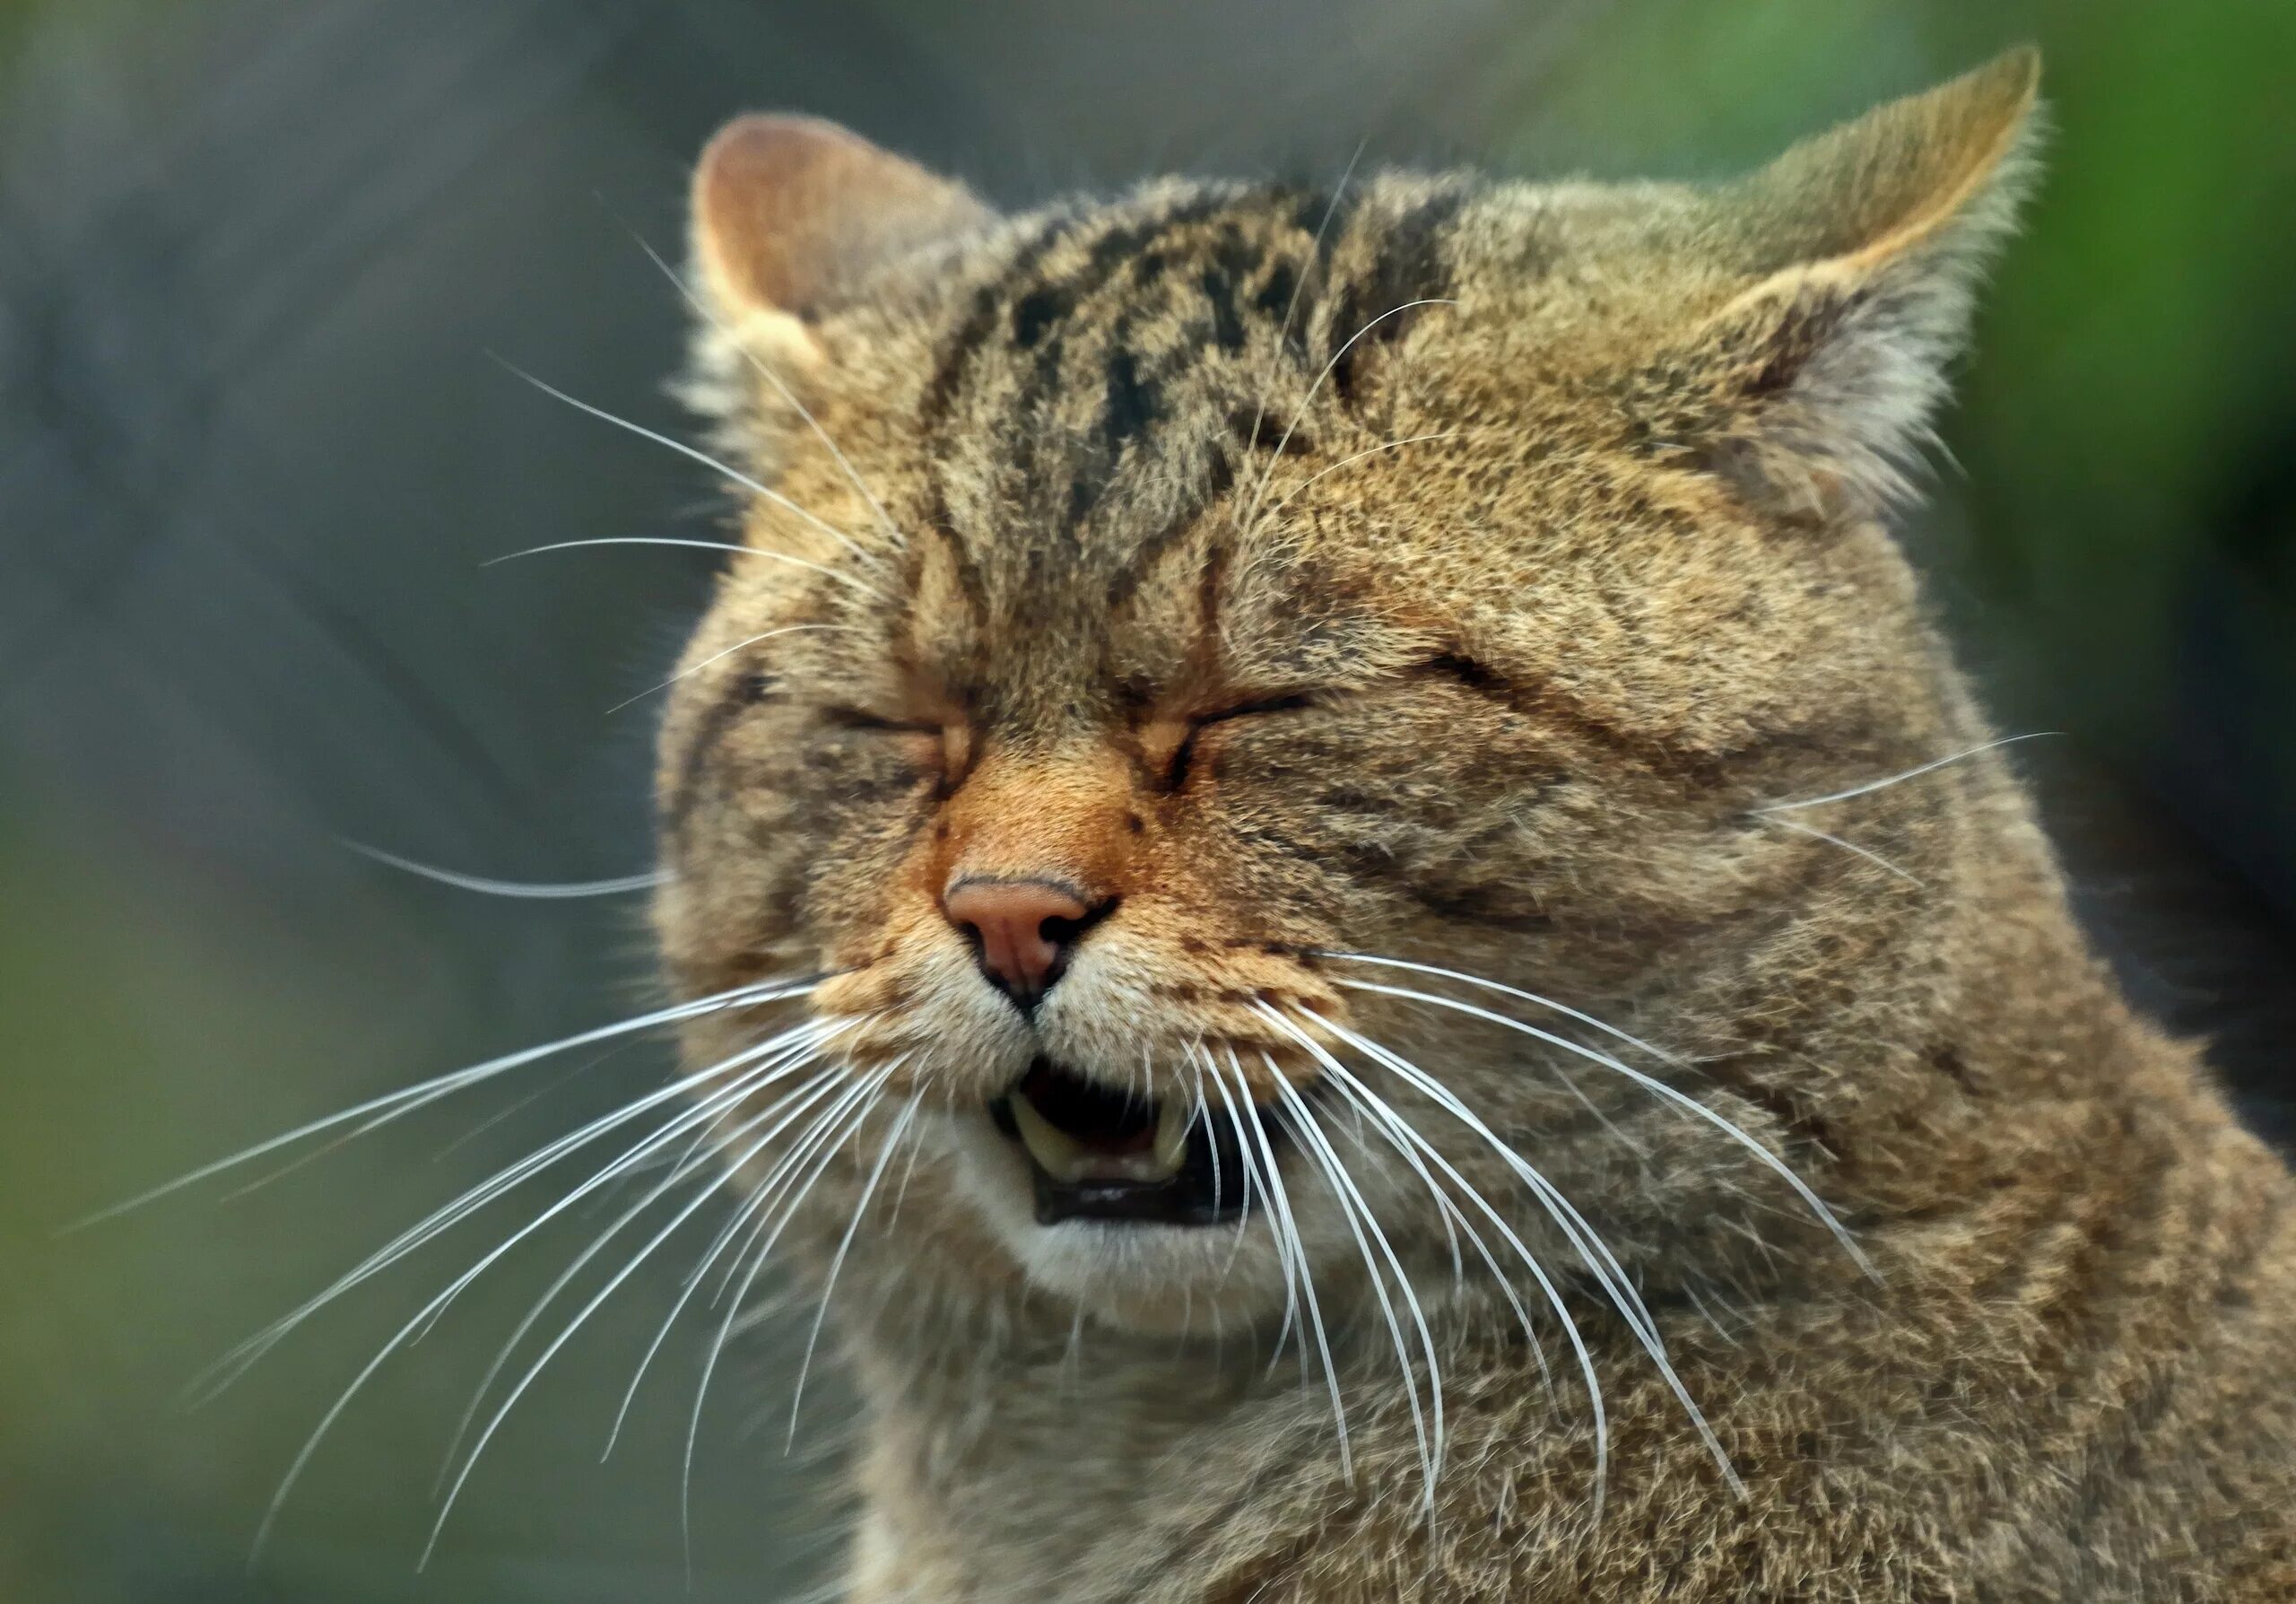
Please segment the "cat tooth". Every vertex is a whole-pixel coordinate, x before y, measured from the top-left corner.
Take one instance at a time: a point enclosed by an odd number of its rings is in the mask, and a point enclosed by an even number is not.
[[[1191,1109],[1181,1100],[1173,1096],[1161,1103],[1153,1147],[1154,1159],[1162,1178],[1177,1174],[1185,1160],[1188,1132],[1191,1123]]]
[[[1059,1181],[1073,1183],[1086,1178],[1091,1156],[1090,1151],[1066,1135],[1040,1114],[1024,1094],[1015,1092],[1011,1096],[1010,1106],[1014,1124],[1025,1146],[1046,1172]]]

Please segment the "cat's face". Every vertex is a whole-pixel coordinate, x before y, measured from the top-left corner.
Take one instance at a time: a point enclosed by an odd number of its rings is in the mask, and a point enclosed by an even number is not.
[[[704,161],[697,237],[713,311],[703,385],[764,486],[674,686],[662,750],[665,950],[689,994],[802,972],[827,1064],[813,1207],[839,1225],[891,1164],[937,1265],[995,1286],[1026,1282],[1120,1322],[1274,1317],[1313,1275],[1325,1294],[1473,1247],[1569,1259],[1575,1234],[1538,1188],[1551,1182],[1638,1251],[1722,1194],[1775,1212],[1780,1184],[1764,1158],[1626,1071],[1683,1084],[1760,1141],[1789,1146],[1793,1118],[1668,1060],[1739,1046],[1745,1016],[1823,945],[1832,963],[1888,963],[1951,813],[1888,804],[1861,824],[1891,871],[1759,812],[1936,756],[1955,731],[1901,562],[1868,522],[1900,434],[1920,419],[2031,85],[2021,63],[1869,118],[1734,192],[1509,187],[1387,177],[1325,193],[1176,183],[1012,221],[846,135],[785,120],[737,125]],[[735,1013],[692,1027],[703,1063],[736,1052],[766,1027]]]

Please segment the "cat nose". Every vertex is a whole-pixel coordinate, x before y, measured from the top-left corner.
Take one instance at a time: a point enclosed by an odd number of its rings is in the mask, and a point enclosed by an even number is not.
[[[1058,979],[1077,940],[1111,906],[1111,902],[1089,903],[1071,888],[1048,880],[961,879],[944,895],[943,905],[947,920],[972,939],[979,966],[991,981],[1026,1013]]]

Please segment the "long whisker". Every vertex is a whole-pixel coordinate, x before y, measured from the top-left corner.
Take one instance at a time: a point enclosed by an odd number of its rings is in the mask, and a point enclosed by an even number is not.
[[[1786,1181],[1864,1273],[1878,1281],[1879,1273],[1830,1208],[1786,1162],[1731,1120],[1682,1091],[1622,1061],[1614,1056],[1470,1003],[1422,991],[1361,981],[1340,981],[1335,983],[1344,988],[1395,996],[1448,1008],[1501,1025],[1611,1068],[1641,1086],[1715,1126]],[[1542,998],[1497,982],[1461,975],[1457,978],[1578,1016]]]
[[[1292,1240],[1284,1230],[1284,1217],[1274,1209],[1272,1192],[1263,1176],[1257,1184],[1284,1279],[1285,1305],[1266,1369],[1271,1375],[1281,1363],[1285,1339],[1292,1335],[1299,1314],[1298,1285]],[[1252,1136],[1247,1133],[1246,1111],[1250,1106],[1248,1094],[1239,1101],[1231,1091],[1216,1062],[1201,1048],[1190,1049],[1211,1073],[1212,1084],[1219,1092],[1236,1136],[1248,1190],[1251,1188],[1260,1163]],[[1308,1373],[1304,1325],[1300,1326],[1302,1376]],[[1231,1267],[1242,1244],[1244,1233],[1239,1225],[1237,1241],[1230,1253]]]
[[[428,1562],[460,1492],[498,1428],[540,1372],[582,1325],[658,1248],[713,1196],[718,1187],[738,1172],[740,1166],[773,1138],[770,1133],[755,1141],[736,1159],[723,1167],[720,1177],[687,1203],[607,1281],[546,1347],[511,1389],[475,1441],[441,1504],[422,1555],[422,1564]],[[761,1114],[752,1125],[769,1116]]]
[[[696,1290],[705,1282],[709,1267],[737,1236],[744,1222],[770,1207],[782,1167],[778,1165],[734,1211],[687,1277],[679,1293],[633,1373],[601,1453],[601,1462],[611,1455],[645,1374]],[[777,1138],[838,1082],[839,1075],[833,1073],[809,1084],[795,1099],[796,1106],[767,1135],[768,1141]],[[727,1166],[730,1174],[739,1166]]]
[[[1294,277],[1260,391],[1250,431],[1242,439],[1257,442],[1266,414],[1267,395],[1272,391],[1312,268],[1322,260],[1322,247],[1369,142],[1360,142],[1334,187],[1311,240],[1308,257]],[[1238,530],[1248,529],[1252,520],[1247,519]],[[1258,496],[1256,492],[1253,506],[1256,513]]]
[[[448,1285],[391,1336],[330,1406],[300,1448],[277,1487],[255,1535],[250,1558],[258,1556],[291,1489],[329,1430],[371,1377],[391,1356],[428,1325],[458,1294],[527,1237],[639,1159],[712,1114],[710,1103],[707,1102],[669,1121],[508,1237]],[[721,1072],[736,1060],[713,1068]]]
[[[785,1452],[793,1446],[804,1385],[841,1266],[883,1172],[919,1105],[923,1094],[913,1094],[896,1119],[862,1190],[853,1215],[831,1260],[794,1388]]]
[[[514,1353],[556,1298],[611,1242],[660,1199],[726,1151],[761,1120],[801,1094],[804,1088],[776,1100],[764,1113],[720,1136],[718,1129],[736,1111],[735,1103],[728,1102],[699,1130],[694,1140],[662,1180],[603,1230],[537,1298],[500,1348],[450,1435],[430,1491],[436,1498],[460,1459],[462,1447],[477,1416]],[[698,1208],[714,1189],[715,1181],[691,1205]],[[736,1101],[751,1088],[744,1085],[734,1089]],[[674,1223],[683,1223],[690,1211],[680,1211]],[[817,1077],[815,1084],[833,1077]]]
[[[705,302],[691,291],[685,279],[633,230],[632,234],[639,248],[669,281],[690,307],[733,346],[799,416],[871,508],[886,535],[898,544],[903,539],[900,529],[851,463],[792,388],[746,344],[737,339]],[[860,554],[882,564],[882,559],[865,552]]]
[[[1254,1190],[1254,1164],[1241,1120],[1224,1082],[1213,1065],[1208,1084],[1218,1094],[1236,1137],[1241,1172],[1238,1179],[1240,1199],[1236,1234],[1222,1272],[1222,1280],[1231,1274],[1248,1236]],[[1284,1329],[1288,1330],[1293,1291],[1288,1258],[1284,1257],[1278,1241],[1279,1261],[1285,1272],[1286,1311]],[[1208,1055],[1192,1046],[1189,1058],[1196,1063],[1199,1078],[1204,1078],[1204,1069],[1212,1064]],[[1205,1107],[1208,1136],[1211,1119],[1208,1100]],[[1283,1339],[1280,1334],[1274,1347],[1280,1356]],[[1217,1142],[1212,1146],[1216,1156]]]
[[[1412,1085],[1480,1137],[1529,1188],[1606,1294],[1682,1407],[1728,1484],[1741,1495],[1744,1490],[1726,1453],[1671,1362],[1655,1322],[1631,1280],[1605,1242],[1566,1197],[1440,1082],[1396,1053],[1357,1035],[1343,1037]]]
[[[1353,1077],[1344,1072],[1330,1081],[1377,1132],[1413,1169],[1443,1211],[1453,1248],[1455,1285],[1464,1281],[1465,1267],[1457,1256],[1457,1243],[1461,1232],[1473,1245],[1516,1314],[1548,1390],[1552,1391],[1552,1378],[1544,1349],[1527,1311],[1481,1234],[1458,1208],[1413,1144],[1423,1140],[1401,1114]],[[1474,1190],[1457,1179],[1454,1171],[1454,1181],[1465,1190]]]
[[[1545,997],[1493,981],[1471,973],[1430,963],[1379,955],[1336,949],[1316,949],[1312,955],[1318,958],[1343,960],[1438,976],[1508,994],[1571,1019],[1678,1068],[1693,1068],[1692,1060],[1627,1032],[1598,1017]]]
[[[704,1069],[672,1082],[543,1146],[473,1188],[377,1250],[313,1297],[233,1348],[192,1384],[195,1399],[211,1397],[235,1379],[321,1309],[568,1155],[602,1136],[715,1078],[783,1048],[790,1039],[817,1026],[801,1025]]]
[[[1307,1104],[1266,1053],[1262,1058],[1305,1149],[1326,1172],[1342,1215],[1356,1242],[1392,1340],[1403,1378],[1423,1473],[1425,1502],[1431,1512],[1443,1459],[1443,1420],[1439,1360],[1419,1301],[1400,1262],[1356,1184],[1348,1174]],[[1422,1417],[1418,1388],[1403,1332],[1378,1261],[1374,1258],[1367,1235],[1376,1242],[1410,1311],[1429,1370],[1430,1410]]]
[[[816,1155],[836,1121],[835,1116],[861,1098],[857,1089],[842,1101],[842,1109],[829,1111],[832,1117],[811,1127],[773,1164],[753,1190],[770,1199],[796,1181],[798,1172]],[[761,1211],[753,1229],[731,1257],[709,1303],[712,1308],[724,1303],[737,1284],[748,1286],[743,1274],[752,1247],[770,1230],[778,1236],[787,1217],[782,1216],[781,1225]],[[727,1234],[740,1229],[735,1222],[728,1222]],[[886,1067],[897,1068],[908,1054]],[[706,1263],[695,1275],[706,1276]],[[737,1311],[742,1301],[736,1298],[733,1308]]]
[[[553,882],[524,882],[476,876],[434,867],[352,840],[338,837],[341,845],[376,862],[441,885],[497,897],[545,900],[581,898],[620,894],[658,887],[672,878],[666,872],[657,870],[634,875],[584,881]]]
[[[1268,506],[1266,516],[1272,519],[1322,479],[1362,459],[1412,444],[1454,439],[1461,431],[1445,430],[1388,440],[1352,453],[1312,475]]]
[[[842,583],[861,588],[874,599],[883,599],[882,593],[835,569],[795,555],[756,545],[668,536],[609,536],[555,542],[509,552],[484,560],[479,566],[487,567],[537,554],[585,548],[621,545],[639,545],[717,551],[742,556],[759,557],[817,572]]]
[[[609,716],[648,696],[666,689],[723,658],[765,641],[795,632],[822,631],[856,633],[866,632],[852,626],[831,623],[817,623],[787,625],[751,636],[693,664],[665,679],[621,701],[604,710]]]
[[[85,1216],[61,1229],[64,1234],[115,1217],[312,1136],[350,1122],[384,1115],[373,1124],[384,1124],[442,1096],[560,1052],[714,1012],[784,999],[810,990],[825,977],[815,975],[801,982],[782,979],[751,983],[502,1056],[362,1102],[350,1108],[297,1127]]]
[[[1570,1199],[1497,1137],[1478,1124],[1478,1128],[1536,1194],[1610,1291],[1614,1303],[1655,1359],[1664,1364],[1663,1340],[1638,1290],[1603,1238]],[[1318,1060],[1329,1061],[1320,1045],[1276,1016]],[[1424,1073],[1411,1066],[1398,1072],[1423,1077]],[[1450,1103],[1466,1119],[1464,1106]],[[1341,981],[1340,985],[1358,985],[1362,983]]]
[[[597,1236],[590,1247],[574,1260],[534,1303],[498,1352],[448,1443],[439,1476],[441,1481],[458,1456],[460,1445],[484,1399],[514,1352],[559,1295],[614,1236],[696,1168],[700,1151],[706,1142],[714,1155],[813,1087],[833,1081],[837,1072],[829,1071],[781,1097],[714,1143],[711,1135],[760,1086],[798,1071],[817,1061],[822,1048],[842,1026],[841,1023],[809,1032],[781,1053],[781,1060],[768,1059],[758,1070],[705,1099],[704,1107],[718,1111],[673,1166],[669,1177]]]
[[[1766,824],[1788,830],[1822,841],[1871,862],[1898,877],[1926,889],[1926,882],[1878,853],[1836,835],[1796,821],[1767,812],[1756,815]]]
[[[1392,317],[1417,308],[1434,305],[1457,306],[1455,298],[1421,298],[1390,308],[1369,319],[1340,345],[1309,387],[1263,471],[1242,527],[1248,531],[1257,528],[1260,506],[1276,468],[1300,423],[1323,386],[1352,346],[1380,323]]]
[[[1300,1279],[1300,1291],[1306,1312],[1304,1324],[1311,1328],[1321,1360],[1334,1414],[1339,1460],[1343,1480],[1352,1481],[1352,1458],[1339,1382],[1315,1289],[1312,1271],[1271,1143],[1257,1120],[1248,1121],[1252,1135],[1261,1152],[1265,1192],[1282,1233],[1290,1237]],[[1232,1044],[1226,1049],[1238,1095],[1244,1105],[1250,1105],[1249,1086]]]
[[[1879,780],[1813,798],[1768,804],[1752,810],[1760,815],[1813,807],[1870,794],[2000,747],[2058,733],[2052,731],[2032,731],[1987,741]]]
[[[843,532],[780,493],[675,438],[645,427],[573,397],[509,362],[500,362],[507,370],[548,395],[584,413],[665,447],[709,468],[764,500],[784,509],[833,539],[862,560],[874,564],[882,561]],[[885,593],[860,580],[819,565],[801,562],[881,600]]]
[[[786,1198],[771,1231],[751,1257],[747,1270],[714,1336],[700,1373],[689,1420],[680,1489],[681,1535],[691,1566],[691,1490],[692,1461],[709,1385],[735,1321],[779,1236],[846,1141],[861,1128],[876,1096],[906,1059],[904,1054],[860,1082],[835,1103],[797,1146],[803,1147],[821,1132],[819,1155],[803,1181]]]
[[[1555,1282],[1507,1221],[1431,1142],[1398,1115],[1394,1122],[1481,1212],[1524,1262],[1558,1319],[1578,1360],[1587,1395],[1596,1438],[1595,1512],[1598,1520],[1606,1486],[1607,1421],[1598,1373],[1577,1323]],[[1343,1039],[1379,1059],[1382,1050],[1339,1026],[1330,1026]],[[1368,1097],[1376,1095],[1342,1066],[1335,1076]],[[1543,1375],[1545,1372],[1543,1352],[1539,1358]]]

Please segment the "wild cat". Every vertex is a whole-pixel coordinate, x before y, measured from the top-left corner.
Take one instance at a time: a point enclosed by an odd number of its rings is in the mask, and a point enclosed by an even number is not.
[[[653,1099],[667,1155],[725,1214],[703,1262],[748,1296],[769,1258],[791,1264],[865,1400],[849,1598],[931,1601],[2281,1600],[2296,1596],[2296,1195],[2283,1165],[2231,1118],[2195,1054],[2132,1014],[2073,924],[2052,853],[1887,531],[1969,321],[1975,282],[2032,176],[2037,57],[2022,51],[1808,142],[1735,184],[1539,185],[1387,172],[1319,189],[1174,180],[1013,216],[849,133],[804,118],[744,118],[709,145],[694,180],[695,398],[745,491],[740,535],[670,691],[658,761],[661,949],[688,1068]]]

